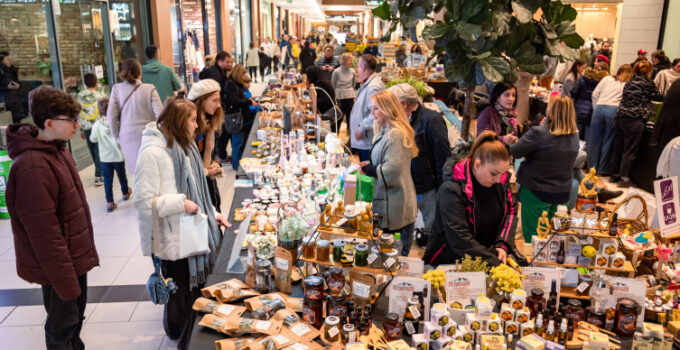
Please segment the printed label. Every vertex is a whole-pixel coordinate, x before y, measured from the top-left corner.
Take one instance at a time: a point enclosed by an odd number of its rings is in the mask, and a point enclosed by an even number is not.
[[[271,322],[269,321],[257,321],[255,325],[255,328],[256,330],[265,331],[269,329],[271,325]]]
[[[394,258],[390,257],[390,259],[389,257],[385,263],[386,268],[388,268],[388,269],[392,267],[396,261]]]
[[[310,332],[310,328],[305,324],[303,323],[299,323],[290,329],[295,335],[299,336],[303,336],[308,333]]]
[[[230,305],[226,304],[222,304],[217,310],[217,313],[219,313],[223,315],[228,316],[236,309],[235,306]]]
[[[578,285],[577,289],[579,293],[583,293],[589,286],[590,285],[586,282],[582,282]]]
[[[339,332],[338,328],[334,326],[335,327],[330,328],[328,331],[329,336],[332,338],[339,334]]]
[[[307,350],[308,348],[308,346],[306,346],[300,343],[297,343],[289,347],[294,350]]]
[[[372,254],[371,253],[367,259],[368,264],[372,264],[378,257],[378,255],[373,253]]]
[[[415,334],[416,332],[415,328],[412,322],[405,322],[405,327],[408,334],[411,335]]]
[[[353,294],[366,299],[370,299],[370,290],[371,290],[370,286],[359,282],[353,282],[352,287]]]
[[[419,309],[420,308],[416,305],[411,305],[409,308],[409,310],[414,318],[419,319],[421,315]]]
[[[286,337],[282,335],[278,335],[271,338],[279,345],[288,343],[290,340]]]
[[[287,271],[289,269],[289,265],[288,260],[284,259],[285,258],[276,257],[275,260],[276,267],[281,270]]]

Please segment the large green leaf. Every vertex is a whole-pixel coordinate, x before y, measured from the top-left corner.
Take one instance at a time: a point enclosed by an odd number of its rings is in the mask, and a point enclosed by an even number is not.
[[[451,29],[450,25],[444,22],[436,22],[435,24],[428,26],[424,28],[422,34],[424,38],[434,39],[439,38],[445,35]]]
[[[541,74],[545,72],[545,68],[543,64],[543,55],[536,52],[536,50],[533,46],[530,41],[525,41],[521,46],[519,50],[519,55],[514,59],[520,69],[528,73],[533,74]]]
[[[445,71],[447,78],[451,81],[455,82],[463,80],[467,80],[471,75],[474,76],[475,62],[474,60],[469,60],[462,64],[456,64],[456,62],[450,62],[448,63]]]
[[[522,4],[516,1],[512,1],[512,8],[515,13],[516,16],[520,23],[527,23],[531,21],[533,17],[533,12],[532,12]]]
[[[504,75],[508,74],[510,70],[510,66],[508,62],[505,60],[501,58],[497,57],[490,57],[486,59],[486,62],[496,70],[503,75]]]
[[[539,27],[540,27],[545,37],[546,38],[552,40],[557,39],[558,37],[554,27],[548,23],[539,23]]]
[[[461,21],[468,21],[473,18],[479,15],[482,10],[486,8],[487,0],[466,0],[463,4],[461,16]],[[484,18],[486,18],[486,14],[484,14]]]
[[[504,81],[504,76],[493,66],[487,61],[483,60],[478,60],[477,63],[481,68],[485,78],[488,80],[496,83]]]
[[[582,46],[585,42],[583,38],[578,34],[575,34],[577,33],[561,38],[568,47],[573,48],[578,48]]]
[[[493,13],[493,29],[496,34],[500,36],[504,36],[510,33],[512,28],[511,27],[511,23],[512,17],[509,12],[499,10]]]
[[[477,24],[467,23],[460,23],[455,29],[458,33],[462,39],[472,41],[477,39],[481,32],[481,26]]]
[[[373,9],[372,10],[372,14],[384,20],[389,20],[391,19],[391,15],[390,6],[389,4],[386,0],[382,5]]]

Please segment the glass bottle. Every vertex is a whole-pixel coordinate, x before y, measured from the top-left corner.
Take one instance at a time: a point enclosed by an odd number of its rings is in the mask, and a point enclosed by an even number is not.
[[[558,343],[562,345],[566,345],[567,340],[568,336],[568,333],[567,318],[563,318],[560,327],[558,334]]]
[[[540,336],[543,336],[544,332],[543,318],[543,314],[541,314],[539,313],[536,320],[535,327],[535,333]]]
[[[564,241],[560,241],[560,244],[559,249],[556,255],[556,263],[559,264],[564,264],[565,258],[565,254],[566,256],[564,245]]]
[[[399,321],[399,315],[395,313],[388,313],[384,322],[382,326],[386,338],[390,341],[399,339],[401,335],[402,324]]]
[[[554,341],[556,336],[554,322],[553,320],[550,320],[548,324],[548,326],[543,337],[545,339],[550,341]]]
[[[601,273],[595,273],[593,277],[593,285],[590,289],[591,306],[594,310],[599,311],[605,311],[606,299],[610,296],[610,292],[608,287],[606,281]]]
[[[554,314],[555,309],[556,311],[557,301],[556,280],[552,280],[551,283],[551,288],[548,299],[547,306],[549,310],[550,308]]]
[[[612,222],[610,223],[609,232],[609,236],[610,236],[614,237],[618,235],[618,214],[616,213],[613,214]]]
[[[256,262],[255,277],[255,290],[261,293],[269,293],[271,289],[272,279],[272,266],[271,261],[265,259],[261,259]]]

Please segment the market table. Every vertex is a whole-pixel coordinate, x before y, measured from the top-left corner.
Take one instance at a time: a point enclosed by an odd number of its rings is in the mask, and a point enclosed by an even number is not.
[[[259,117],[260,113],[258,112],[253,121],[251,129],[246,141],[242,155],[242,158],[247,158],[252,156],[252,152],[255,148],[252,146],[252,142],[257,140],[257,136],[256,134],[259,127]],[[239,163],[239,167],[236,173],[236,179],[243,178],[248,178],[242,166]]]

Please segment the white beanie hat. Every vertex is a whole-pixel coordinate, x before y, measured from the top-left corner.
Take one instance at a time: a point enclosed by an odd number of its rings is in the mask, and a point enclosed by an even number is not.
[[[196,100],[202,96],[221,90],[219,83],[212,79],[204,79],[197,82],[193,84],[191,89],[187,97],[188,100],[192,101]]]

